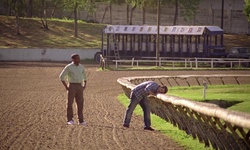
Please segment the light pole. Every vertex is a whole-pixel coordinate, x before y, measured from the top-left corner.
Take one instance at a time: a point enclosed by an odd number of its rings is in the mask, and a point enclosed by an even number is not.
[[[157,5],[157,34],[156,49],[156,66],[159,66],[159,42],[160,38],[159,34],[160,30],[160,0],[158,0]]]

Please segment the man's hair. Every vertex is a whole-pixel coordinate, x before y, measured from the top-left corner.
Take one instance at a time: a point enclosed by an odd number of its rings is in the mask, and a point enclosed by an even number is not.
[[[71,59],[74,59],[78,56],[80,55],[78,54],[72,54],[71,57]]]
[[[168,91],[168,90],[167,86],[162,86],[160,87],[164,88],[165,92],[163,93],[167,93]]]

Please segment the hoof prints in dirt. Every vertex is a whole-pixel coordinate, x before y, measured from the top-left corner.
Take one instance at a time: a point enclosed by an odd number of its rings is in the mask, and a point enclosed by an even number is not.
[[[89,74],[87,87],[84,93],[84,115],[89,125],[85,128],[75,125],[69,127],[66,123],[66,118],[67,92],[59,80],[58,77],[65,64],[47,64],[36,63],[14,62],[16,63],[6,64],[2,63],[0,66],[0,124],[1,128],[0,141],[0,149],[98,149],[185,149],[174,141],[158,132],[147,132],[143,131],[143,117],[139,116],[133,115],[131,123],[131,128],[124,130],[122,127],[122,121],[126,109],[117,99],[117,95],[124,93],[116,80],[121,77],[132,76],[150,76],[166,74],[169,75],[184,75],[183,71],[119,71],[96,71],[99,66],[92,66],[85,65]],[[197,74],[197,72],[193,72],[185,71],[185,74]],[[199,71],[199,74],[208,74],[204,71]],[[224,72],[219,71],[214,73],[222,74]],[[230,106],[230,103],[225,106]]]

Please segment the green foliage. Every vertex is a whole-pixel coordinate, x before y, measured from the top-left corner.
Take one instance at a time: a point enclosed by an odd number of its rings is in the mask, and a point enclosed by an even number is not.
[[[250,22],[250,0],[244,0],[245,2],[243,13],[247,16],[248,21]]]
[[[179,9],[180,9],[180,15],[184,17],[185,20],[190,20],[194,17],[197,12],[197,8],[201,0],[162,0],[162,4],[176,7]],[[174,14],[178,16],[178,13],[178,12],[174,12],[177,13],[177,14]]]
[[[101,36],[100,31],[104,28],[104,24],[87,23],[83,21],[78,21],[79,33],[79,38],[71,37],[74,30],[73,20],[50,19],[47,20],[50,26],[50,30],[45,30],[41,27],[40,18],[20,18],[20,25],[22,28],[22,36],[18,37],[11,32],[15,31],[15,17],[0,16],[1,21],[6,24],[2,30],[2,36],[0,36],[0,48],[101,48]]]
[[[78,9],[83,9],[88,2],[88,0],[63,0],[63,8],[66,10],[73,12],[77,4]]]
[[[197,12],[197,8],[200,1],[201,0],[179,0],[179,7],[182,8],[181,14],[184,18],[185,20],[189,20],[193,18]]]
[[[7,7],[11,12],[11,10],[14,11],[14,12],[19,14],[19,16],[23,16],[25,12],[26,7],[25,2],[25,0],[3,0],[3,2],[2,2],[6,8]]]

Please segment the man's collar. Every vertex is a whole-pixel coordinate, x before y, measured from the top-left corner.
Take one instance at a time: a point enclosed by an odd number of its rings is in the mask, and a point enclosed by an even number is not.
[[[79,66],[80,64],[80,63],[77,65],[72,61],[71,64],[77,66]]]

